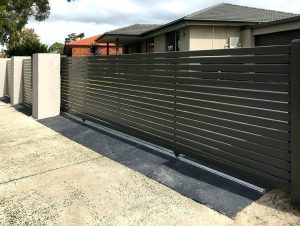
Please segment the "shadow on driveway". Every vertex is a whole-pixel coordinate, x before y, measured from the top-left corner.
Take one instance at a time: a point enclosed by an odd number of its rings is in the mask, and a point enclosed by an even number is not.
[[[251,188],[239,180],[234,180],[226,178],[208,170],[206,166],[195,164],[191,164],[183,158],[176,158],[172,153],[155,149],[121,137],[108,132],[103,127],[88,123],[83,123],[79,120],[68,115],[64,115],[42,120],[39,122],[52,129],[68,138],[85,146],[109,158],[141,173],[148,177],[153,179],[198,202],[206,205],[232,218],[239,212],[254,201],[260,198],[268,188],[258,189]]]

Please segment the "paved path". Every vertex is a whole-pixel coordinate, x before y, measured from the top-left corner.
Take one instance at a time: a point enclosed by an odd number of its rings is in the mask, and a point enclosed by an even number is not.
[[[8,105],[0,102],[0,225],[92,225],[230,225],[235,224],[239,225],[271,223],[299,223],[298,211],[291,213],[268,206],[261,200],[247,208],[234,220],[216,212],[204,205],[199,204],[156,182],[126,167],[108,159],[68,139],[37,122],[33,119],[17,111]],[[267,208],[269,212],[263,211],[258,208]],[[269,198],[271,196],[264,196],[262,200]],[[263,217],[262,213],[268,213]],[[251,214],[255,211],[256,215]],[[273,213],[277,213],[278,217]]]

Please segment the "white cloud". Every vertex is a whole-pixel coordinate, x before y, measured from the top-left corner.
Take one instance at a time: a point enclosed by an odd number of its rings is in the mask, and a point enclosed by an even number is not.
[[[99,24],[93,23],[87,23],[72,21],[54,21],[56,22],[51,21],[37,22],[33,21],[35,22],[30,22],[26,27],[30,28],[34,28],[36,33],[39,35],[42,41],[43,42],[50,45],[51,44],[55,42],[59,42],[64,43],[64,40],[67,35],[71,33],[79,33],[84,32],[86,37],[92,36],[103,33],[106,31],[118,28],[117,26],[101,24],[103,25],[99,26]]]
[[[136,23],[165,23],[210,6],[220,3],[220,0],[190,0],[186,1],[180,0],[108,0],[76,0],[69,3],[65,0],[50,0],[51,8],[51,14],[48,20],[43,22],[30,21],[27,27],[34,28],[41,38],[42,41],[48,44],[58,41],[63,42],[67,34],[84,32],[86,37],[103,33],[110,30],[123,26]],[[255,0],[251,1],[247,0],[228,0],[227,3],[237,4],[242,5],[296,13],[300,13],[300,7],[299,0]]]

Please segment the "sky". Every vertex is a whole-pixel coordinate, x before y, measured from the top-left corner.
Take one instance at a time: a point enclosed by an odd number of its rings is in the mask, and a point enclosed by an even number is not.
[[[30,28],[34,28],[43,43],[50,45],[55,42],[64,42],[65,37],[71,33],[85,33],[85,37],[97,35],[120,27],[138,23],[163,24],[182,17],[191,13],[222,2],[253,7],[296,13],[300,14],[300,0],[226,0],[146,0],[76,0],[70,3],[65,0],[50,0],[51,12],[50,16],[46,21],[38,22],[31,19],[26,27]]]

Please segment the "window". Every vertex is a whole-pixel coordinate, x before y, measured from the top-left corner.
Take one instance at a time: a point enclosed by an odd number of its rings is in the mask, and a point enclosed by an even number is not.
[[[176,51],[180,51],[180,31],[172,31],[174,32],[170,32],[166,34],[166,49],[167,47],[166,51],[169,52]]]

